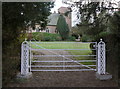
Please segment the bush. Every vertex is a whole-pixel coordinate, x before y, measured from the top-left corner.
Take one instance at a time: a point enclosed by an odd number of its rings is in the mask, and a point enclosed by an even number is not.
[[[84,35],[83,37],[82,35],[82,40],[83,42],[87,42],[89,38],[88,36]]]
[[[73,36],[69,36],[67,40],[68,41],[75,41],[76,38]]]
[[[41,32],[34,32],[33,34],[32,32],[33,38],[37,41],[62,41],[62,39],[60,35],[58,34],[49,33]],[[75,41],[75,37],[74,36],[70,36],[65,40],[68,41]]]
[[[62,40],[60,35],[58,34],[49,33],[39,32],[34,32],[33,34],[33,38],[38,41],[61,41]]]

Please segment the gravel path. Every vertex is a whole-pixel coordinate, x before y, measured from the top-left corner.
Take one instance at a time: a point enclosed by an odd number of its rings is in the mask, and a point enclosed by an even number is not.
[[[117,85],[113,80],[101,81],[97,79],[96,80],[95,72],[93,71],[79,72],[81,71],[73,72],[66,72],[62,71],[64,72],[34,72],[32,73],[32,77],[28,79],[24,80],[25,79],[21,79],[13,81],[8,84],[8,87],[116,87]],[[57,57],[53,58],[41,58],[37,60],[61,60],[61,58]],[[39,54],[46,55],[50,55],[50,52],[46,51],[41,51],[43,52],[36,53]],[[69,53],[65,51],[57,51],[56,53],[68,55]],[[60,64],[52,63],[53,64],[48,63],[46,64],[49,65],[58,65]],[[72,63],[73,65],[77,63]],[[45,64],[40,64],[43,65],[47,65]],[[39,65],[39,64],[40,63],[36,64]]]
[[[116,87],[117,85],[113,80],[101,81],[97,79],[96,80],[95,73],[96,72],[90,71],[88,72],[33,72],[33,74],[32,78],[28,79],[27,81],[23,80],[23,81],[12,82],[7,86],[10,87]]]

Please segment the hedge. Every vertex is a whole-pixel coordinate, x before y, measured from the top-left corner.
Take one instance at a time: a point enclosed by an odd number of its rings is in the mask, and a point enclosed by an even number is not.
[[[33,32],[32,34],[32,38],[33,38],[37,41],[62,41],[62,39],[60,35],[60,34],[47,33],[43,32]],[[75,37],[71,36],[69,36],[67,40],[66,38],[66,41],[75,41]]]
[[[61,41],[62,40],[60,35],[58,34],[49,33],[41,32],[33,32],[32,35],[33,38],[38,41]]]

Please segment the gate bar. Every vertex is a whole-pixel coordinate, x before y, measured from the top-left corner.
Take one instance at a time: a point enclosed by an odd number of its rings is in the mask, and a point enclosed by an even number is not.
[[[39,66],[41,65],[35,65],[37,66],[32,65],[31,67],[84,67],[84,65],[56,65],[58,66],[50,65],[45,65]],[[86,65],[89,66],[97,66],[95,65]]]
[[[97,56],[95,55],[33,55],[33,57],[59,57],[64,56],[69,57],[73,56],[77,57],[82,56]]]
[[[37,51],[46,50],[97,50],[95,49],[32,49],[34,48],[30,49],[33,51]]]
[[[31,61],[34,62],[74,62],[72,61]],[[76,61],[79,62],[96,62],[96,60],[78,60],[80,61]]]
[[[96,71],[96,69],[67,69],[65,70],[30,70],[33,71]]]
[[[60,43],[58,44],[63,43],[77,43],[75,44],[80,43],[98,43],[96,42],[30,42],[34,44],[35,43],[41,43],[39,44],[48,43],[52,43],[50,44],[55,43]]]

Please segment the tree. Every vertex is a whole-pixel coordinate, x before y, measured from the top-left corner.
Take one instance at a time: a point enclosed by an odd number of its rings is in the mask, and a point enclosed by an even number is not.
[[[50,14],[50,8],[54,7],[53,6],[53,3],[49,2],[28,2],[24,3],[20,2],[5,2],[4,4],[3,2],[2,11],[3,11],[2,16],[3,16],[2,19],[3,35],[3,40],[4,38],[3,44],[5,44],[14,39],[18,36],[19,36],[19,35],[22,30],[26,30],[26,27],[30,26],[34,27],[35,23],[39,23],[44,29],[47,23],[47,16],[51,15]]]
[[[90,40],[94,40],[94,41],[110,33],[108,25],[109,23],[109,18],[111,18],[111,17],[114,12],[114,10],[111,4],[112,3],[108,3],[108,7],[107,5],[106,7],[104,2],[100,3],[101,2],[89,2],[85,3],[79,2],[81,3],[77,3],[79,10],[81,18],[80,20],[80,24],[78,24],[80,30],[81,28],[83,32],[82,34],[85,35],[89,36],[92,39]]]
[[[39,23],[43,28],[46,26],[47,22],[47,16],[49,16],[50,12],[50,8],[54,7],[52,2],[3,2],[2,5],[2,38],[2,61],[3,59],[2,63],[3,67],[2,66],[3,74],[3,86],[11,79],[15,76],[17,70],[18,71],[20,68],[20,56],[21,42],[23,42],[25,37],[23,36],[24,32],[28,29],[25,29],[29,26],[35,27],[34,26],[35,23]]]
[[[84,33],[82,33],[88,36],[91,36],[91,41],[99,41],[100,38],[103,38],[106,44],[106,64],[107,72],[111,73],[112,74],[114,78],[113,79],[117,81],[118,81],[118,64],[119,66],[118,62],[120,63],[119,57],[120,58],[119,54],[120,44],[119,46],[120,42],[119,40],[120,38],[120,13],[119,9],[118,11],[114,10],[118,8],[114,8],[111,4],[112,3],[108,3],[108,6],[103,3],[95,2],[91,2],[93,3],[81,4],[80,2],[79,6],[80,10],[79,9],[81,16],[81,20],[79,25],[78,25],[80,29],[82,29]],[[84,27],[84,29],[80,28],[83,27]],[[110,66],[113,65],[114,67]],[[120,74],[120,71],[119,72]]]
[[[63,15],[60,15],[57,23],[57,29],[62,38],[62,40],[66,40],[69,36],[69,29],[68,24],[67,24],[65,19]]]

